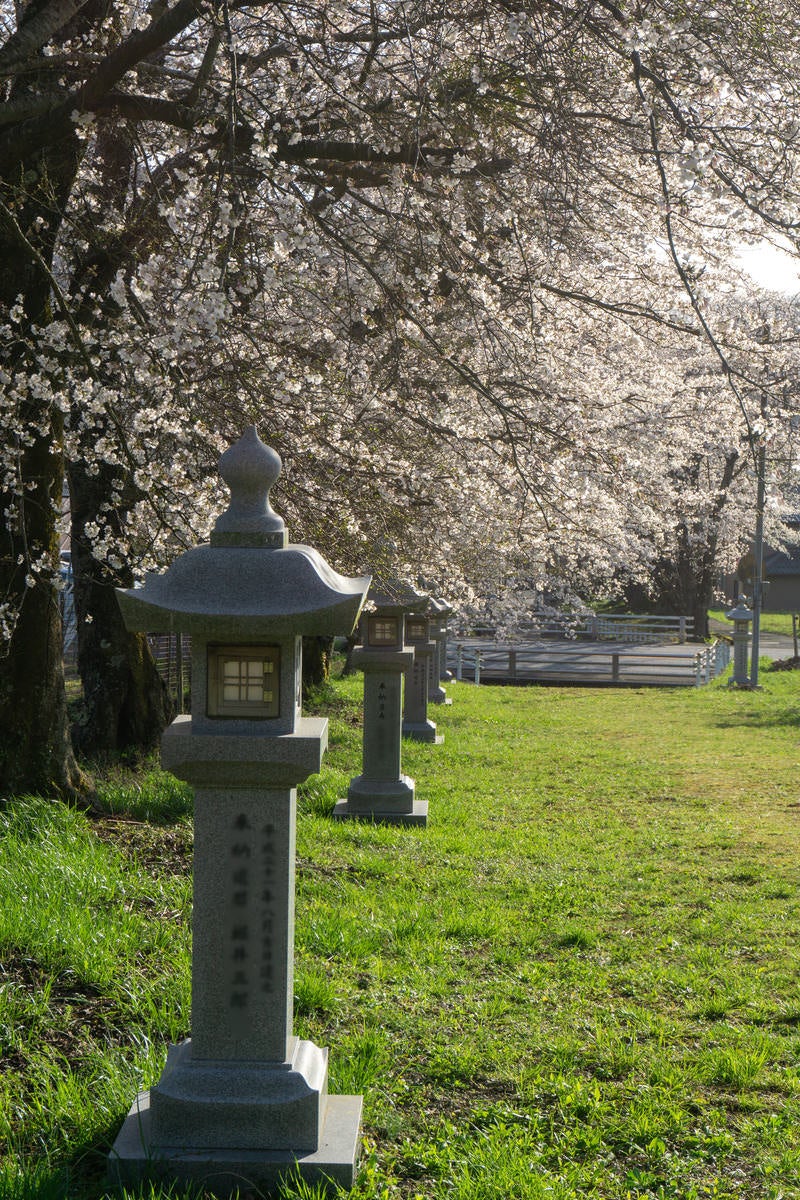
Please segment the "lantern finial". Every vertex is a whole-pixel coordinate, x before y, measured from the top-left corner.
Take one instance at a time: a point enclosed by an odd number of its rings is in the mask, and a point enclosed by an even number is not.
[[[288,537],[284,521],[270,506],[269,493],[279,476],[282,464],[279,455],[260,440],[255,426],[249,426],[243,434],[221,457],[218,464],[221,477],[231,490],[229,507],[216,521],[210,540],[213,546],[282,548],[287,545]]]

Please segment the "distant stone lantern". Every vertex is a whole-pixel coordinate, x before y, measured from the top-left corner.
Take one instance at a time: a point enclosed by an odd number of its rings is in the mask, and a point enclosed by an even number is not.
[[[327,1052],[292,1032],[296,785],[319,768],[327,741],[327,720],[301,716],[302,634],[349,634],[357,620],[370,580],[342,578],[310,546],[289,545],[283,520],[271,510],[268,494],[280,471],[280,459],[251,428],[220,458],[219,472],[230,487],[230,507],[217,520],[209,542],[178,557],[163,575],[148,574],[143,588],[117,592],[127,626],[138,631],[179,631],[192,637],[192,715],[177,717],[162,739],[162,765],[195,786],[195,825],[191,1039],[171,1048],[159,1083],[137,1098],[110,1155],[111,1176],[123,1184],[151,1175],[196,1182],[220,1196],[238,1189],[273,1189],[284,1175],[297,1171],[304,1179],[354,1184],[361,1109],[360,1097],[327,1095]]]
[[[428,718],[427,711],[432,664],[437,652],[437,645],[430,635],[430,622],[428,616],[421,612],[407,612],[405,618],[405,640],[414,650],[414,661],[406,673],[405,699],[402,730],[404,736],[414,740],[430,743],[441,744],[444,740],[443,735],[437,735],[435,723]]]
[[[736,607],[726,613],[727,619],[733,622],[734,664],[733,672],[730,682],[730,686],[750,687],[751,682],[748,672],[749,655],[750,623],[753,618],[753,613],[742,599]]]
[[[414,660],[414,649],[404,645],[403,609],[396,597],[372,590],[369,595],[374,610],[362,615],[363,646],[353,652],[353,664],[364,672],[363,762],[361,774],[351,780],[347,797],[335,806],[333,816],[338,819],[360,818],[382,823],[426,825],[429,802],[415,799],[415,781],[402,773],[401,760],[404,674],[411,668]]]
[[[429,604],[430,636],[436,644],[436,650],[430,660],[429,703],[452,705],[452,699],[448,697],[442,682],[450,678],[446,663],[447,635],[447,619],[453,610],[443,601],[432,599]]]

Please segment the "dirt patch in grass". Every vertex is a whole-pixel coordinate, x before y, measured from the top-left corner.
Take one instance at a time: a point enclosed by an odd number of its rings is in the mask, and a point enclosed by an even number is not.
[[[42,1046],[52,1050],[71,1067],[79,1066],[94,1042],[105,1045],[120,1044],[127,1040],[127,1033],[116,1002],[89,983],[78,979],[74,972],[66,971],[52,979],[49,971],[33,959],[12,952],[4,955],[0,961],[0,988],[16,988],[33,995],[47,993],[48,1021],[41,1021],[41,1010],[34,1006],[30,1012],[31,1042],[35,1041],[37,1057],[41,1054]],[[0,1071],[24,1071],[27,1059],[23,1046],[4,1053],[0,1059]]]
[[[118,851],[154,878],[162,877],[167,874],[180,876],[191,874],[193,857],[193,831],[189,825],[164,828],[122,816],[103,815],[92,820],[92,828],[100,840],[115,847]]]
[[[773,661],[767,670],[772,671],[788,671],[800,669],[800,657],[793,657],[785,659]]]

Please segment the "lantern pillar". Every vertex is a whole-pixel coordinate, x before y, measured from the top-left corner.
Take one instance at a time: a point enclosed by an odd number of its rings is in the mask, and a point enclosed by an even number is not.
[[[726,613],[727,619],[733,622],[734,665],[733,673],[728,685],[746,688],[751,687],[751,680],[748,673],[749,658],[750,624],[754,615],[744,602],[740,602],[735,608]]]
[[[336,819],[360,818],[382,823],[423,825],[427,823],[428,801],[415,799],[415,781],[402,773],[401,758],[404,674],[412,667],[416,651],[403,643],[403,612],[397,606],[375,599],[375,610],[362,618],[363,646],[353,652],[353,664],[364,672],[363,762],[362,773],[351,780],[346,799],[337,802],[333,814]]]
[[[432,665],[437,651],[436,642],[430,637],[429,620],[425,615],[416,612],[405,614],[405,641],[414,648],[414,661],[406,671],[404,708],[402,730],[403,735],[413,740],[440,745],[444,740],[443,735],[437,735],[435,723],[428,718],[427,712]]]

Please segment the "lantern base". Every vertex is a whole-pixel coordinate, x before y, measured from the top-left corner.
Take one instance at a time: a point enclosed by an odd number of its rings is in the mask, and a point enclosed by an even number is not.
[[[241,1150],[279,1150],[289,1144],[296,1153],[316,1149],[320,1140],[327,1096],[328,1051],[307,1040],[295,1039],[289,1060],[282,1062],[193,1059],[191,1039],[169,1048],[166,1066],[157,1085],[150,1091],[151,1137],[161,1153],[168,1154],[190,1142],[197,1152],[222,1146],[234,1146]]]
[[[437,735],[436,730],[436,724],[429,720],[422,722],[404,722],[402,726],[402,736],[412,740],[432,744],[442,744],[444,740],[444,735]]]
[[[382,823],[417,825],[427,825],[428,801],[415,799],[415,783],[409,776],[402,776],[395,781],[377,781],[366,778],[362,775],[351,780],[347,798],[339,801],[332,812],[336,820],[357,819]]]
[[[113,1186],[133,1186],[146,1179],[201,1184],[204,1191],[221,1198],[237,1193],[259,1191],[268,1193],[277,1189],[282,1180],[298,1176],[308,1183],[351,1189],[356,1181],[363,1097],[340,1095],[327,1097],[323,1127],[316,1151],[268,1150],[243,1150],[223,1147],[214,1149],[185,1147],[161,1149],[151,1144],[150,1092],[142,1092],[136,1099],[108,1157],[108,1179]]]

